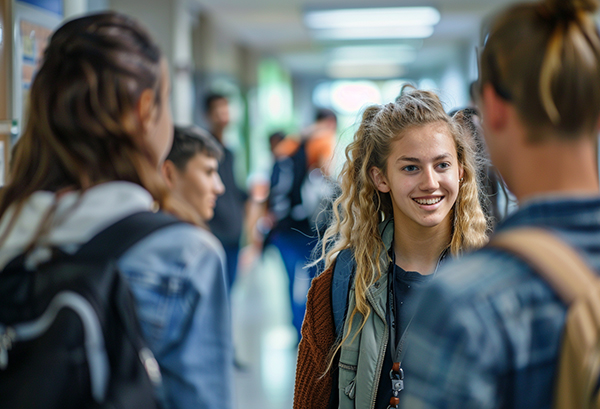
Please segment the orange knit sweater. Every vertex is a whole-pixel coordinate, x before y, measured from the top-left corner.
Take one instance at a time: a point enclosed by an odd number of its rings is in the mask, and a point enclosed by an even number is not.
[[[332,309],[331,288],[333,276],[333,268],[330,268],[312,280],[311,286],[308,294],[306,312],[301,331],[302,337],[298,350],[293,409],[327,409],[330,397],[332,385],[331,370],[323,377],[327,366],[329,353],[336,340],[335,328]]]

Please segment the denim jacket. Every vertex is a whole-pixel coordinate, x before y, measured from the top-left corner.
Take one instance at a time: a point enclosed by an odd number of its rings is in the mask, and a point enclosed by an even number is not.
[[[128,279],[137,302],[139,315],[144,335],[160,366],[163,377],[165,407],[170,408],[232,408],[233,357],[232,352],[230,314],[224,272],[224,257],[222,247],[215,237],[190,225],[176,225],[159,230],[140,242],[120,258],[119,267]]]
[[[188,224],[179,224],[163,228],[144,238],[125,253],[119,261],[119,267],[128,279],[137,302],[143,333],[161,368],[164,389],[161,395],[165,409],[202,408],[232,408],[232,392],[233,360],[230,312],[224,273],[224,253],[221,245],[211,233]],[[138,185],[126,182],[107,182],[89,189],[82,195],[78,192],[69,192],[58,197],[52,192],[36,191],[25,203],[20,215],[14,220],[14,209],[9,208],[0,222],[0,236],[10,224],[14,224],[0,250],[0,268],[27,248],[37,234],[40,224],[50,208],[56,205],[53,219],[47,232],[38,239],[26,262],[33,266],[46,260],[52,255],[48,247],[57,246],[71,254],[102,229],[132,213],[150,209],[153,201],[149,193]]]
[[[424,293],[407,341],[410,346],[404,361],[404,368],[406,376],[405,389],[401,395],[401,408],[520,408],[525,409],[550,408],[553,395],[553,385],[565,315],[566,307],[545,281],[520,259],[500,250],[485,248],[446,265],[441,271],[437,279]],[[518,226],[537,226],[551,229],[580,252],[592,268],[600,272],[600,197],[587,198],[541,198],[528,203],[499,226],[499,231]]]

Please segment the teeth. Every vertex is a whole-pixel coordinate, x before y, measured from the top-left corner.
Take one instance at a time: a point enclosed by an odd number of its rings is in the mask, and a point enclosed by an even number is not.
[[[418,203],[422,205],[432,205],[437,203],[441,201],[443,199],[440,197],[432,199],[412,199],[414,200]]]

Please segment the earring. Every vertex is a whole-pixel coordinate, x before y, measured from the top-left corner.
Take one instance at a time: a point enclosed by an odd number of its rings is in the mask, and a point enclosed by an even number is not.
[[[459,180],[459,183],[462,183],[464,178],[461,177]]]

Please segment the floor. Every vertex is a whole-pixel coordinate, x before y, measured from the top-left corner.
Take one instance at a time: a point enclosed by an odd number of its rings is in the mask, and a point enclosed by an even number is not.
[[[240,269],[231,295],[235,346],[237,361],[237,368],[235,374],[235,409],[292,409],[294,377],[295,373],[297,335],[291,323],[291,315],[287,285],[288,281],[281,258],[275,248],[267,248],[262,258],[245,254],[241,255]]]

